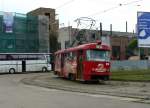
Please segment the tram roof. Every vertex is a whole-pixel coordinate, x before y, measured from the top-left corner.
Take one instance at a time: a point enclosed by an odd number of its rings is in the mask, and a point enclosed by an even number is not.
[[[97,42],[98,43],[94,42],[96,43],[90,43],[84,44],[74,47],[62,50],[60,50],[56,52],[55,53],[55,54],[68,52],[71,51],[75,51],[85,49],[94,49],[107,50],[111,50],[110,46],[103,43],[101,44],[100,42],[100,44]],[[96,48],[96,44],[97,45],[100,45],[100,48]]]

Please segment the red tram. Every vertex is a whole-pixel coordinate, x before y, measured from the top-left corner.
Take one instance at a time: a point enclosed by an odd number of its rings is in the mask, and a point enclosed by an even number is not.
[[[75,47],[62,50],[55,52],[55,65],[54,70],[55,74],[56,74],[61,77],[68,78],[71,80],[89,81],[102,80],[109,80],[110,72],[110,50],[111,50],[110,46],[101,43],[101,42],[97,42],[95,43],[91,43],[80,45]]]

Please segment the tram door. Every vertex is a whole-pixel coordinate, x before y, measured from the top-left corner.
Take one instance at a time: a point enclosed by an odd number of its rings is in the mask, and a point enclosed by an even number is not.
[[[61,71],[60,76],[63,76],[64,68],[64,54],[61,54]]]
[[[83,50],[79,50],[77,54],[77,79],[82,79],[83,77]]]
[[[24,59],[22,62],[22,72],[26,72],[26,61]]]

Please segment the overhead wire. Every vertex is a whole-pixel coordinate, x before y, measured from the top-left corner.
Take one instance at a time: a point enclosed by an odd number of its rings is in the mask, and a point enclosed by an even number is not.
[[[100,11],[97,12],[87,16],[87,17],[91,17],[105,13],[113,10],[121,7],[129,5],[143,1],[144,0],[136,0],[134,1],[133,1],[125,3],[120,3],[117,5],[104,10]],[[61,8],[75,1],[76,0],[70,0],[66,2],[59,6],[55,8],[56,10]]]
[[[75,1],[76,0],[70,0],[66,2],[55,8],[55,9],[59,9]]]
[[[121,3],[116,6],[112,7],[109,8],[101,11],[99,11],[90,15],[87,16],[90,17],[104,13],[109,12],[107,11],[111,11],[120,7],[129,5],[143,1],[144,0],[135,0],[137,1],[133,1],[126,3]]]
[[[123,4],[124,6],[127,5],[128,5],[140,2],[140,1],[144,1],[142,0],[135,0],[137,1],[133,1]]]

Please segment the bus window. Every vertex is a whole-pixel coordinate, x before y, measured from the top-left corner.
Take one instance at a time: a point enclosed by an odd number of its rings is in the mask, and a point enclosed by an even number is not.
[[[6,60],[6,55],[0,55],[0,60]]]
[[[27,55],[19,55],[19,60],[27,60]]]
[[[47,62],[48,63],[52,62],[51,61],[51,60],[50,56],[46,56]]]
[[[7,60],[13,60],[13,56],[9,54],[7,54],[6,57]]]
[[[109,61],[110,59],[109,54],[110,56],[110,52],[109,51],[99,50],[87,50],[86,53],[86,57],[88,61]]]
[[[37,59],[40,60],[44,60],[45,58],[45,56],[43,55],[37,55]],[[47,58],[46,57],[46,59],[47,59]]]

